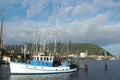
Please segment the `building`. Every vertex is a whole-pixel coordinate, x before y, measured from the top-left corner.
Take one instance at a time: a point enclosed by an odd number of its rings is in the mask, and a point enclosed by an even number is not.
[[[87,57],[87,53],[83,52],[80,53],[80,58],[86,58]]]

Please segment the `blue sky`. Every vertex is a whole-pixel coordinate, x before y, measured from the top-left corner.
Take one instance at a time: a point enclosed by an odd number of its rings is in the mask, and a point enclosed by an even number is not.
[[[0,15],[2,12],[3,7],[5,10],[3,34],[3,38],[6,42],[6,44],[15,44],[29,42],[33,42],[33,39],[35,28],[38,28],[39,33],[41,37],[41,44],[44,38],[47,42],[49,41],[53,41],[54,37],[53,32],[55,31],[56,25],[56,19],[57,7],[60,3],[59,23],[58,24],[58,40],[62,42],[68,42],[68,40],[70,40],[74,43],[90,43],[98,45],[107,50],[113,54],[118,55],[120,55],[120,0],[0,0]],[[0,19],[2,19],[1,15]]]

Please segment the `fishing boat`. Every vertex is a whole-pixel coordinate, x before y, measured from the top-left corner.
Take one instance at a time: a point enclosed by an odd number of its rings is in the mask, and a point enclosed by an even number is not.
[[[54,57],[52,56],[48,56],[34,55],[32,61],[31,59],[28,63],[18,62],[10,62],[10,73],[13,74],[48,74],[52,73],[50,74],[55,73],[64,73],[76,71],[78,69],[76,65],[72,63],[72,65],[68,60],[60,61],[56,61]]]

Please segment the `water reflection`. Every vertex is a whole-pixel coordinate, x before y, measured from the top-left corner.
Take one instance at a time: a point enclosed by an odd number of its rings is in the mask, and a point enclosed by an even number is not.
[[[55,74],[47,74],[33,75],[12,75],[10,76],[10,80],[19,80],[17,79],[22,80],[34,80],[32,79],[37,80],[69,80],[71,75],[75,74],[74,71],[73,73],[69,73]]]
[[[0,80],[9,80],[10,78],[9,70],[9,66],[7,65],[1,65],[0,68]]]

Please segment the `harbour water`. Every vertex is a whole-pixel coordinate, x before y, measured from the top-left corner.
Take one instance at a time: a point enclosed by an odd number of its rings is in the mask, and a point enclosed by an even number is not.
[[[70,73],[54,74],[48,74],[32,75],[10,75],[9,72],[9,66],[5,65],[2,65],[0,69],[0,80],[120,80],[120,60],[111,60],[107,61],[108,63],[108,67],[106,71],[105,69],[104,62],[101,60],[89,60],[88,63],[88,71],[86,71],[83,69],[79,69],[78,71]]]

